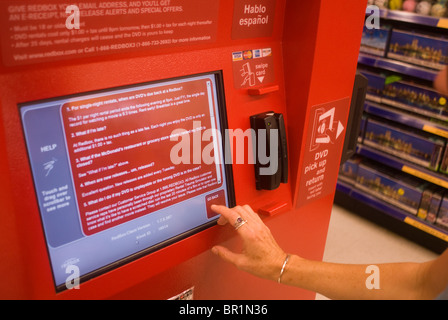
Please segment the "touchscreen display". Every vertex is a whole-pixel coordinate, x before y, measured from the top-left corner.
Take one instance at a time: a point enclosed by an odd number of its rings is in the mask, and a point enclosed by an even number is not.
[[[226,120],[221,73],[204,74],[100,91],[21,105],[20,110],[36,193],[56,287],[59,291],[66,289],[66,281],[75,266],[82,281],[188,236],[215,223],[217,217],[210,209],[211,203],[233,205],[233,185],[230,166],[225,165],[223,136]]]

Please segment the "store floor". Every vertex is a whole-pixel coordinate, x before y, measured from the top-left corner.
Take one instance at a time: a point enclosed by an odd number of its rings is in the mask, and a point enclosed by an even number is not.
[[[324,254],[324,261],[337,263],[374,264],[393,262],[423,262],[437,257],[437,254],[424,248],[417,244],[362,218],[355,214],[335,205],[332,212],[326,246]],[[328,299],[326,297],[318,294],[316,300]]]

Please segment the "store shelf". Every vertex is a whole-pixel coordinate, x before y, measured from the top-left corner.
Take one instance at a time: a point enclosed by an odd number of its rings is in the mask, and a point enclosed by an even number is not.
[[[448,230],[418,217],[387,202],[387,198],[381,199],[373,194],[368,190],[362,190],[348,180],[349,175],[345,177],[341,175],[337,185],[337,190],[335,198],[336,203],[360,215],[426,246],[440,251],[446,248],[448,241]],[[448,126],[443,122],[448,119],[442,109],[438,110],[422,104],[411,102],[404,98],[391,99],[389,95],[381,95],[383,88],[377,81],[382,82],[373,75],[371,90],[364,105],[364,112],[379,121],[383,121],[389,124],[405,125],[416,130],[432,134],[444,139],[448,139]],[[419,88],[411,92],[426,94],[425,89],[430,88],[440,71],[435,69],[434,65],[426,66],[416,65],[417,61],[407,62],[388,56],[390,38],[386,44],[386,53],[381,56],[360,52],[358,62],[360,69],[368,73],[386,75],[377,77],[387,79],[388,75],[395,75],[403,80],[402,88],[398,86],[396,90],[407,90],[407,86]],[[356,153],[363,158],[374,160],[382,166],[392,168],[428,182],[448,190],[448,175],[428,169],[422,166],[359,142]],[[428,16],[401,11],[384,9],[380,11],[381,21],[391,27],[390,32],[397,30],[419,32],[423,34],[444,36],[448,27],[448,19]],[[367,42],[366,47],[370,49],[369,44],[380,53],[385,40],[377,42]],[[395,86],[391,86],[390,91],[395,90]]]
[[[371,67],[380,68],[391,71],[396,72],[410,76],[416,77],[421,79],[433,82],[436,78],[439,71],[425,68],[395,60],[385,58],[363,53],[359,53],[358,63]]]
[[[448,19],[429,16],[404,11],[394,10],[381,10],[381,17],[385,19],[393,20],[422,25],[441,28],[448,29]]]
[[[371,147],[359,144],[357,147],[357,154],[358,154],[381,163],[390,167],[406,173],[424,180],[448,189],[448,176],[446,176],[441,173],[435,172],[424,168],[405,160],[383,152],[375,149]]]
[[[448,242],[448,231],[440,228],[428,222],[411,215],[398,208],[379,199],[373,196],[360,191],[354,187],[342,181],[338,181],[337,187],[337,191],[345,194],[385,214],[418,229],[446,242]]]
[[[444,138],[448,138],[448,127],[444,126],[408,113],[392,108],[372,102],[366,101],[364,109],[367,113],[371,114],[387,119],[430,133],[437,135]]]

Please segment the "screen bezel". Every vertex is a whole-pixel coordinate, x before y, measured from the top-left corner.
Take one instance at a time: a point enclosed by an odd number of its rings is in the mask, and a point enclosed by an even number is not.
[[[227,132],[228,127],[227,110],[224,87],[223,74],[222,70],[214,71],[156,80],[143,82],[130,85],[119,86],[89,91],[75,94],[60,96],[48,99],[37,100],[18,104],[19,112],[21,108],[28,107],[36,104],[62,100],[62,99],[77,98],[94,94],[108,93],[112,91],[127,89],[138,88],[142,86],[162,83],[204,76],[214,76],[216,87],[216,92],[217,108],[219,115],[219,123],[221,131],[221,149],[223,153],[223,159],[227,159],[230,154],[229,144],[225,142],[228,139]],[[185,239],[216,225],[219,216],[216,216],[210,221],[158,243],[103,266],[98,268],[79,277],[79,282],[82,283],[112,271],[129,263],[151,254]],[[224,175],[226,178],[226,200],[230,207],[236,206],[232,163],[223,162]],[[48,241],[45,240],[46,248],[54,285],[56,292],[59,293],[67,290],[66,284],[57,284],[52,264]],[[36,202],[39,203],[36,182],[34,177],[31,173]],[[43,219],[39,205],[37,205],[39,212],[39,217],[43,233],[45,238],[45,231]],[[24,142],[27,147],[25,132],[24,121],[20,120]],[[27,150],[26,150],[30,172],[32,172],[31,158]]]

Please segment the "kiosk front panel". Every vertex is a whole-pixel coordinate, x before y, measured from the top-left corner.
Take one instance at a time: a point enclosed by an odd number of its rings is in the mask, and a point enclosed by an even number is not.
[[[337,3],[333,1],[257,0],[78,1],[74,4],[51,0],[5,1],[1,2],[0,147],[4,156],[0,158],[1,241],[0,270],[5,280],[0,289],[0,297],[34,299],[168,299],[193,287],[193,299],[313,299],[314,293],[257,279],[225,264],[209,251],[218,242],[238,251],[240,244],[233,229],[215,226],[217,217],[210,209],[211,204],[248,204],[261,214],[282,247],[312,259],[322,259],[345,132],[365,11],[365,3]],[[261,125],[276,133],[275,141],[253,133],[251,120],[263,114]]]

